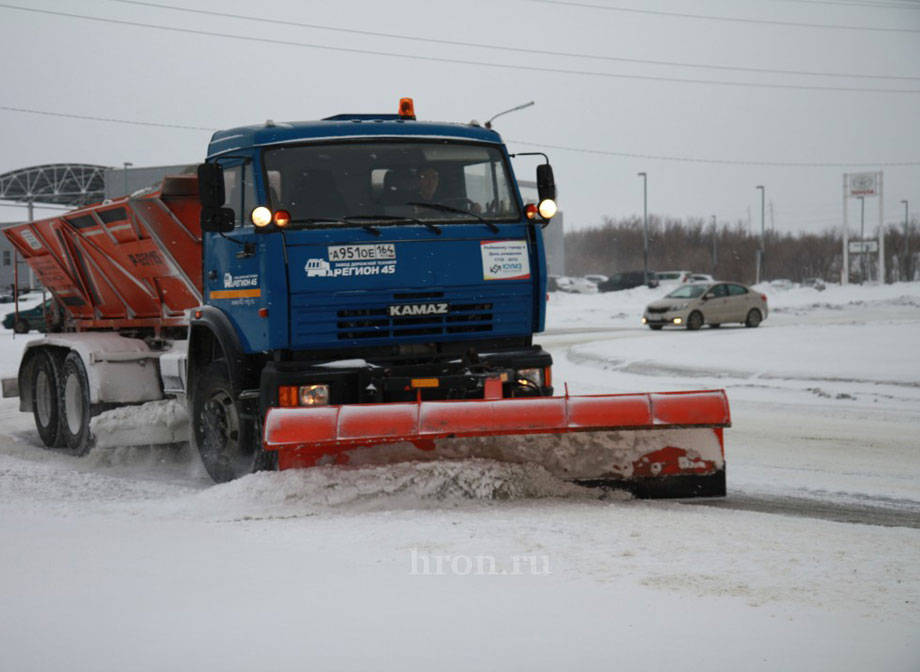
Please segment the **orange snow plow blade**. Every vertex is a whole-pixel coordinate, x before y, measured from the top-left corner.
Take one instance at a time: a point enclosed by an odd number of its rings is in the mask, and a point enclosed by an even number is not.
[[[723,390],[640,394],[406,402],[300,408],[270,408],[266,416],[263,440],[264,449],[278,452],[279,469],[311,467],[327,464],[383,464],[414,460],[488,458],[507,462],[539,464],[558,478],[587,485],[626,489],[641,497],[721,496],[725,494],[725,469],[722,430],[731,425],[727,398]]]

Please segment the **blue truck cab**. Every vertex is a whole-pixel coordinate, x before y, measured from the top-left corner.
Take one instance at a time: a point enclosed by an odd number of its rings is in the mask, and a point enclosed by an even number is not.
[[[552,395],[549,354],[533,343],[532,336],[544,329],[546,285],[545,254],[541,232],[554,208],[555,188],[549,163],[537,166],[542,207],[523,203],[505,146],[497,132],[475,125],[415,121],[411,108],[396,115],[341,115],[317,121],[249,126],[215,133],[198,177],[202,205],[203,305],[191,319],[188,370],[193,432],[209,472],[218,481],[228,480],[259,466],[258,434],[261,418],[270,407],[374,403],[411,400],[483,398],[487,380],[501,382],[502,397]]]

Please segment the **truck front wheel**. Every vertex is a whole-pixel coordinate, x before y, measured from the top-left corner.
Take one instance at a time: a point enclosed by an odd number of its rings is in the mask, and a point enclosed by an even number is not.
[[[243,412],[242,404],[235,400],[226,365],[221,359],[213,362],[203,371],[196,384],[192,401],[192,428],[196,445],[206,470],[215,482],[223,483],[251,473],[258,468],[262,451],[256,429],[258,424],[251,414]]]

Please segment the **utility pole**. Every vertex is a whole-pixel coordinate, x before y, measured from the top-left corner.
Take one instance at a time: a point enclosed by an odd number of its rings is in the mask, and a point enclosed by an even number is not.
[[[638,175],[643,178],[643,212],[644,232],[643,236],[644,254],[644,283],[647,285],[649,281],[648,262],[648,224],[647,201],[647,174],[644,172],[639,172]]]
[[[712,274],[715,278],[718,264],[717,239],[717,231],[716,216],[712,214]]]
[[[902,200],[901,203],[903,203],[905,207],[904,234],[905,240],[904,246],[905,252],[904,281],[908,281],[912,280],[909,276],[910,272],[910,262],[909,239],[909,215],[908,200]]]
[[[758,253],[756,282],[758,283],[765,278],[765,191],[765,186],[759,185],[755,188],[761,192],[761,231],[760,248]]]
[[[866,280],[866,267],[865,258],[866,256],[864,234],[864,227],[865,197],[859,195],[858,199],[861,204],[861,225],[860,234],[861,256],[860,260],[861,274],[861,284],[864,284]]]

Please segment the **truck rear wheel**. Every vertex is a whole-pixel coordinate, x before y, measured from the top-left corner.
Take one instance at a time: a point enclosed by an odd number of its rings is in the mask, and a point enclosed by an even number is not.
[[[57,448],[64,446],[64,440],[61,428],[61,419],[59,395],[60,363],[51,351],[39,350],[35,357],[32,368],[31,382],[32,408],[36,426],[39,436],[46,447]]]
[[[227,368],[223,360],[218,360],[211,363],[197,380],[192,401],[192,425],[193,437],[206,470],[214,481],[221,483],[236,479],[265,466],[265,455],[261,448],[257,417],[244,411],[243,404],[235,399]]]
[[[63,417],[61,428],[67,453],[76,456],[83,456],[92,448],[92,436],[90,430],[91,410],[88,377],[80,355],[71,351],[65,358],[60,379],[60,404]]]

